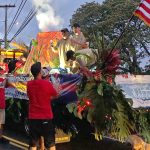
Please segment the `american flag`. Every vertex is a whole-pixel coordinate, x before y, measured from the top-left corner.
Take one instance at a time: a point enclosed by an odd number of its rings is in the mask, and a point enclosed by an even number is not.
[[[142,0],[139,6],[134,13],[134,15],[138,17],[145,22],[145,25],[146,23],[149,27],[150,25],[150,0]]]

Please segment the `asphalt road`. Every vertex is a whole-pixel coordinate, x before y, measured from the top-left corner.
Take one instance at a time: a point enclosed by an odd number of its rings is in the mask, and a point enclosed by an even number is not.
[[[9,144],[0,144],[0,150],[23,150],[19,148]]]
[[[131,150],[131,147],[123,143],[117,142],[118,141],[113,141],[108,139],[104,139],[100,142],[94,140],[94,138],[90,138],[90,140],[87,136],[87,138],[79,137],[77,137],[73,139],[72,138],[71,142],[59,144],[56,145],[57,150]],[[24,150],[28,148],[19,148],[18,146],[14,146],[10,144],[0,144],[0,150]]]

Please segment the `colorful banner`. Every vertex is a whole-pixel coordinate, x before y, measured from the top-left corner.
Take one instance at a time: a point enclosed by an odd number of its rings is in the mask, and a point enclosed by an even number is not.
[[[133,103],[132,107],[134,108],[145,107],[150,107],[150,76],[148,75],[141,75],[133,76],[129,75],[122,76],[124,75],[118,75],[115,80],[117,85],[123,90],[126,97],[132,99]],[[67,74],[61,75],[63,74],[58,74],[57,77],[55,75],[51,75],[50,78],[50,79],[54,86],[57,91],[60,95],[59,100],[62,102],[67,103],[78,100],[77,99],[76,90],[76,85],[78,85],[79,84],[81,80],[81,76],[77,74]],[[5,93],[6,97],[16,98],[21,99],[28,99],[26,92],[26,85],[27,81],[31,80],[31,77],[20,76],[14,77],[13,76],[8,78],[9,82],[11,82],[13,86],[13,87],[6,88]]]
[[[8,79],[9,82],[26,82],[32,79],[32,78],[28,76],[22,76],[24,75],[20,76],[9,76]]]
[[[53,84],[53,85],[59,94],[60,96],[59,98],[61,102],[67,103],[72,102],[77,100],[76,90],[76,86],[80,83],[81,79],[81,76],[78,74],[67,74],[61,75],[63,74],[59,74],[56,76],[57,75],[52,75],[50,76],[50,80]],[[26,87],[27,81],[31,80],[31,77],[21,76],[15,76],[17,77],[12,76],[10,77],[8,77],[8,81],[11,86],[7,88],[5,88],[5,96],[9,98],[26,99],[28,99],[26,92]]]
[[[6,88],[5,91],[5,95],[7,98],[11,98],[24,99],[28,100],[27,94],[23,92],[18,90],[15,88]]]

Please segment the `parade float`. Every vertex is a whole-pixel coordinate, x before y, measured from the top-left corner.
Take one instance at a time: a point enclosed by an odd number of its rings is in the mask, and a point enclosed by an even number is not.
[[[78,75],[73,75],[63,74],[67,71],[57,67],[58,65],[58,56],[55,54],[53,54],[50,48],[50,41],[51,43],[52,39],[55,44],[61,37],[61,32],[48,32],[46,33],[39,33],[36,40],[32,39],[32,46],[31,50],[26,49],[23,45],[16,42],[10,43],[15,47],[23,50],[23,56],[28,53],[28,55],[26,63],[24,64],[20,60],[16,63],[16,67],[15,68],[10,75],[6,73],[1,76],[8,78],[9,85],[10,86],[5,89],[5,94],[7,98],[7,110],[6,108],[7,115],[6,117],[9,125],[13,124],[12,123],[19,125],[18,130],[21,126],[21,131],[24,131],[28,134],[27,108],[28,106],[28,98],[26,94],[26,83],[33,78],[30,73],[30,69],[31,65],[35,62],[40,61],[43,67],[46,66],[50,66],[54,68],[51,71],[50,80],[55,84],[53,85],[58,87],[55,88],[59,88],[56,84],[58,81],[60,86],[60,83],[62,87],[58,86],[63,89],[60,94],[61,95],[54,105],[55,108],[66,104],[69,99],[68,97],[72,96],[73,97],[70,101],[72,102],[77,100],[76,90],[75,89],[76,85],[80,80],[80,76]],[[58,130],[59,134],[56,134],[56,141],[58,142],[62,142],[69,141],[70,137],[70,135],[66,135],[65,133],[60,130]],[[58,126],[64,126],[64,124],[58,123]],[[57,101],[59,103],[56,105]],[[64,111],[62,110],[61,114]],[[67,98],[67,100],[63,100]],[[53,74],[56,73],[57,71],[57,74]]]
[[[118,85],[121,78],[125,82],[126,79],[132,78],[132,80],[136,80],[136,76],[134,75],[121,74],[118,69],[121,62],[120,57],[119,50],[115,48],[112,52],[111,49],[105,49],[104,44],[102,38],[101,44],[98,49],[98,53],[94,55],[96,55],[97,60],[93,67],[86,73],[86,78],[84,78],[84,74],[70,74],[61,70],[62,69],[57,68],[58,73],[50,72],[50,80],[54,85],[60,92],[60,97],[54,101],[53,106],[54,113],[55,117],[56,127],[59,129],[63,129],[69,136],[82,133],[90,136],[94,134],[96,139],[100,140],[105,136],[123,141],[131,134],[137,134],[144,137],[145,141],[150,141],[150,113],[149,108],[142,105],[139,105],[134,108],[132,107],[134,102],[132,94],[129,98],[124,94],[124,90],[127,94],[128,89],[123,88]],[[10,75],[8,79],[12,86],[7,88],[6,89],[6,97],[10,99],[7,102],[7,112],[9,120],[15,120],[15,122],[19,122],[23,123],[26,130],[28,133],[27,112],[28,98],[26,94],[26,81],[33,79],[29,72],[31,64],[37,61],[41,61],[44,67],[48,65],[56,68],[54,57],[58,57],[51,53],[50,47],[49,47],[51,40],[57,41],[60,37],[61,39],[60,32],[53,32],[49,33],[39,33],[36,40],[32,40],[32,49],[28,56],[26,64],[23,67],[21,74],[14,75]],[[144,89],[149,91],[149,85]],[[146,100],[142,100],[141,103],[145,103]],[[150,107],[148,102],[146,106]],[[131,80],[129,85],[126,86],[131,86]],[[147,79],[145,83],[149,83]],[[147,100],[149,99],[149,96],[147,95]],[[84,127],[79,125],[84,124]]]

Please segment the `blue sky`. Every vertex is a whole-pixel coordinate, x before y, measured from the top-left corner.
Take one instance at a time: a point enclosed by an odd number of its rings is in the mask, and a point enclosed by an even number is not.
[[[43,3],[40,2],[47,2],[47,5],[48,3],[50,9],[53,10],[52,13],[54,13],[54,16],[50,19],[48,18],[47,20],[55,19],[55,17],[61,18],[61,23],[60,21],[59,25],[53,26],[49,25],[47,31],[59,30],[60,28],[65,27],[69,27],[69,20],[70,20],[72,15],[76,10],[76,9],[80,7],[80,5],[84,4],[87,2],[93,2],[94,0],[27,0],[27,2],[16,23],[9,34],[8,35],[8,40],[11,39],[18,29],[31,9],[31,8],[36,7],[35,1],[36,3],[40,3],[43,7]],[[32,20],[26,27],[17,37],[15,40],[20,42],[24,42],[27,44],[29,44],[31,40],[31,39],[36,38],[36,35],[41,31],[39,28],[39,22],[38,22],[36,17],[35,16]],[[22,0],[4,0],[0,0],[0,5],[10,4],[14,4],[17,6],[14,8],[10,8],[8,11],[8,28],[10,24],[20,4]],[[3,8],[0,8],[0,39],[3,39],[4,37],[4,24],[5,12]],[[97,2],[101,3],[105,0],[95,0]],[[43,19],[42,17],[41,20]]]
[[[87,2],[91,2],[94,0],[43,0],[45,2],[47,1],[55,14],[54,17],[55,18],[56,16],[60,18],[61,20],[61,21],[58,26],[53,26],[49,25],[47,30],[51,31],[52,30],[57,30],[62,27],[69,27],[69,20],[70,20],[72,15],[76,9],[80,7],[80,5],[81,5]],[[31,39],[36,37],[37,33],[42,30],[39,29],[39,24],[35,16],[34,18],[19,35],[16,39],[18,41],[26,42],[28,44]],[[16,32],[19,27],[24,20],[31,8],[35,7],[35,2],[37,3],[38,1],[41,2],[42,0],[27,0],[27,2],[22,12],[17,20],[16,24],[14,26],[11,31],[8,35],[8,39],[12,39],[11,38]],[[10,4],[14,4],[17,6],[14,8],[9,8],[8,13],[8,28],[21,2],[21,0],[1,0],[0,3],[0,5]],[[5,12],[3,8],[0,8],[0,38],[3,39],[4,35],[4,12]],[[103,0],[95,0],[97,2],[102,3]]]

